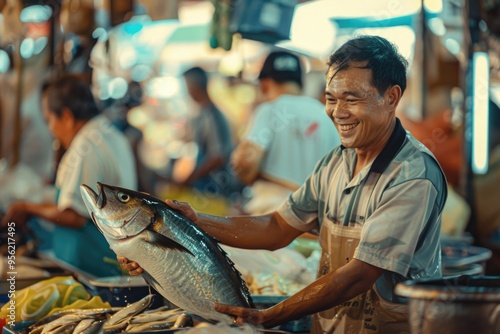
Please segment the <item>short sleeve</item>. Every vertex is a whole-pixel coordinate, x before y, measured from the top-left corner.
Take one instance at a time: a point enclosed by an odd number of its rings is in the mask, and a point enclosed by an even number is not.
[[[381,268],[406,276],[411,266],[419,261],[423,263],[434,257],[439,246],[439,235],[440,227],[439,210],[435,203],[439,196],[438,192],[430,180],[419,179],[405,182],[390,188],[385,191],[379,206],[366,221],[363,227],[360,243],[354,257],[360,260]]]
[[[102,181],[100,178],[103,169],[93,145],[91,151],[81,150],[75,150],[70,154],[65,162],[67,164],[61,173],[63,173],[58,183],[59,193],[57,203],[58,209],[63,210],[69,208],[73,209],[83,217],[90,217],[82,198],[80,188],[80,184],[85,184],[93,188],[96,187],[97,182]],[[91,153],[85,155],[86,151]]]
[[[274,130],[271,125],[272,124],[271,115],[272,110],[271,105],[266,103],[257,108],[255,112],[255,116],[251,127],[245,136],[246,139],[256,144],[266,150],[268,149],[274,137]]]
[[[324,210],[325,205],[323,196],[320,193],[326,191],[322,187],[328,188],[329,181],[329,176],[327,171],[329,167],[330,154],[319,160],[312,172],[301,187],[291,194],[287,200],[279,207],[277,211],[289,225],[301,231],[311,231],[315,229],[319,229],[319,216]]]

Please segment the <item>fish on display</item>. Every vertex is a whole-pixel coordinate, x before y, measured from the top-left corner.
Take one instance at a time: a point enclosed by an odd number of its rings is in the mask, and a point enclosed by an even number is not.
[[[119,311],[112,315],[104,324],[103,328],[105,333],[113,333],[121,330],[127,327],[128,323],[130,322],[133,317],[147,309],[151,304],[155,295],[150,294],[135,302],[126,306]]]
[[[169,207],[164,201],[149,195],[131,190],[98,183],[98,193],[94,192],[89,186],[82,184],[80,188],[84,202],[94,222],[103,234],[115,253],[137,263],[144,269],[143,276],[146,281],[167,300],[186,311],[208,320],[227,321],[229,317],[212,309],[214,302],[244,307],[254,307],[247,286],[239,273],[215,239],[206,233],[198,226],[179,212]]]

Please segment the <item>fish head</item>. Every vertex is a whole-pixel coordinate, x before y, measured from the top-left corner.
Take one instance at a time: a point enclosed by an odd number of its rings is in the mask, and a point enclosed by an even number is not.
[[[93,221],[106,238],[119,239],[125,239],[139,234],[154,222],[156,215],[156,211],[153,204],[159,200],[148,195],[131,190],[104,184],[97,182],[98,193],[94,192],[92,188],[84,184],[80,186],[82,197],[86,207]]]

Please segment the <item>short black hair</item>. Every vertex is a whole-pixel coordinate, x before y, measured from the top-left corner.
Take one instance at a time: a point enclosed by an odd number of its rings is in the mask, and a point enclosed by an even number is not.
[[[206,91],[208,86],[208,76],[205,70],[200,67],[196,66],[186,70],[183,74],[183,76],[198,87]]]
[[[372,78],[374,86],[381,95],[390,87],[394,85],[399,85],[403,93],[406,88],[406,71],[408,64],[407,60],[399,53],[396,46],[384,38],[377,36],[360,36],[348,41],[332,54],[327,62],[328,70],[335,69],[332,78],[340,71],[346,70],[350,66],[351,62],[367,62],[364,68],[372,70]]]
[[[99,114],[100,112],[93,95],[90,86],[84,78],[75,74],[66,74],[42,85],[42,93],[47,96],[48,105],[51,111],[60,119],[64,108],[68,108],[76,120],[88,120]]]
[[[303,87],[302,76],[302,68],[300,58],[296,55],[287,51],[272,51],[267,57],[264,62],[258,77],[259,80],[269,78],[278,83],[288,83],[286,82],[296,83],[301,88]]]

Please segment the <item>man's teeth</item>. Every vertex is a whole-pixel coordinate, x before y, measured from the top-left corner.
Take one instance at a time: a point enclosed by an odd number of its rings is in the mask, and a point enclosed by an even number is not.
[[[356,124],[350,124],[348,125],[341,125],[340,128],[342,131],[347,131],[351,129],[352,129],[358,125]]]

